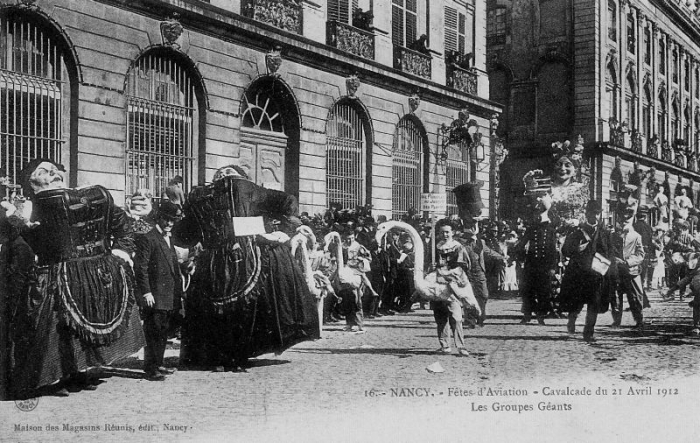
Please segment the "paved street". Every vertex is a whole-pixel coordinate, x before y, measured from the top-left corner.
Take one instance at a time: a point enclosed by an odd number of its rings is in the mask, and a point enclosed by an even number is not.
[[[329,326],[321,340],[300,344],[279,356],[262,356],[247,373],[180,371],[160,383],[140,380],[138,356],[122,361],[116,375],[105,375],[98,390],[72,394],[67,398],[43,397],[33,411],[20,411],[12,401],[0,404],[0,441],[204,441],[330,441],[466,441],[481,435],[489,441],[591,441],[603,438],[613,441],[689,441],[700,434],[697,412],[700,399],[699,338],[689,335],[692,312],[685,301],[662,302],[653,292],[651,309],[645,310],[647,330],[641,335],[631,329],[631,313],[625,312],[622,329],[610,329],[610,313],[599,316],[596,345],[581,340],[582,315],[576,336],[566,334],[565,319],[547,320],[547,326],[519,325],[519,299],[490,300],[486,327],[464,331],[471,357],[439,354],[432,311],[424,310],[367,321],[367,334],[357,335],[342,332],[342,326]],[[177,349],[169,349],[168,365],[177,365]],[[438,362],[445,372],[431,373],[425,368]],[[80,426],[99,426],[99,430],[75,430]],[[38,430],[22,430],[22,426],[42,428]],[[48,431],[49,424],[59,429]]]

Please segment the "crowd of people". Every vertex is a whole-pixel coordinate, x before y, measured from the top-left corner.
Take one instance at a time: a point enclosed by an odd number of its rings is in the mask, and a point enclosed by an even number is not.
[[[602,220],[602,203],[588,198],[586,181],[580,179],[581,147],[555,143],[555,172],[531,171],[523,177],[525,205],[522,218],[510,221],[484,219],[478,181],[456,187],[458,213],[435,221],[412,209],[398,221],[372,215],[371,207],[343,208],[334,204],[322,214],[300,213],[294,196],[255,185],[238,165],[218,169],[211,184],[183,192],[181,176],[173,178],[159,198],[142,188],[127,199],[124,209],[115,205],[109,192],[99,185],[74,190],[65,186],[62,166],[44,158],[31,161],[19,175],[24,194],[3,200],[0,221],[0,258],[6,271],[8,334],[6,350],[11,396],[21,398],[48,392],[60,396],[97,386],[89,368],[111,364],[144,348],[144,380],[161,381],[174,372],[163,361],[168,338],[181,337],[179,367],[194,370],[245,371],[251,358],[270,352],[280,353],[299,342],[319,338],[324,325],[345,322],[344,330],[352,334],[366,333],[365,320],[420,309],[432,309],[441,353],[452,353],[451,334],[458,356],[469,356],[463,330],[487,325],[487,302],[492,296],[519,296],[522,300],[522,324],[546,325],[547,318],[567,318],[567,332],[575,334],[577,318],[586,306],[583,340],[593,341],[598,314],[611,311],[613,327],[621,327],[625,295],[636,329],[643,332],[648,290],[668,288],[662,295],[669,301],[677,290],[682,301],[690,287],[695,335],[700,333],[700,239],[690,233],[696,222],[691,198],[680,192],[676,211],[662,212],[653,228],[639,209],[640,185],[620,183],[610,220]]]

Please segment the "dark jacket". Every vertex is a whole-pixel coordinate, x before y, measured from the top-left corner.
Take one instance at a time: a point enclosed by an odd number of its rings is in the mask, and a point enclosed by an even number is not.
[[[143,305],[143,295],[151,292],[155,300],[154,310],[168,310],[179,309],[182,290],[181,276],[177,259],[172,240],[170,248],[162,235],[155,227],[148,234],[136,236],[136,254],[134,258],[134,268],[139,299]]]

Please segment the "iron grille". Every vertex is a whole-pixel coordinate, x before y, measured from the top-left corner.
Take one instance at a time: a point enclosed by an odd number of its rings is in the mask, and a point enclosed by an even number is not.
[[[398,124],[394,138],[394,143],[392,153],[392,218],[399,219],[412,208],[420,212],[421,196],[423,190],[424,156],[425,140],[420,130],[413,121],[404,118]]]
[[[62,79],[66,77],[65,67],[61,53],[56,45],[44,32],[40,27],[19,17],[1,16],[0,21],[0,167],[13,184],[17,183],[18,174],[26,163],[36,158],[45,157],[60,163],[65,142],[63,135],[64,84]]]
[[[448,156],[446,163],[446,182],[447,204],[447,211],[448,215],[458,214],[459,213],[455,195],[452,191],[455,187],[470,181],[470,175],[469,146],[467,142],[461,142],[458,144],[453,144],[449,146],[447,150]]]
[[[127,107],[128,108],[126,164],[127,178],[126,189],[127,195],[132,195],[137,189],[146,188],[151,190],[155,198],[161,197],[169,181],[177,175],[181,176],[186,190],[192,186],[194,179],[194,131],[197,126],[196,121],[194,87],[185,70],[174,61],[160,55],[152,55],[141,57],[129,74]]]
[[[359,205],[364,205],[366,193],[365,184],[366,156],[363,123],[361,117],[355,109],[345,104],[337,104],[331,111],[327,125],[327,205],[338,204],[343,208],[354,208]]]

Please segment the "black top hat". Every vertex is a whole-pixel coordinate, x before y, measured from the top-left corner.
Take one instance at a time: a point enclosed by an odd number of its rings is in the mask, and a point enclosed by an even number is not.
[[[160,204],[157,211],[157,217],[160,218],[171,221],[177,221],[182,218],[183,214],[181,207],[167,200],[163,200]]]
[[[480,215],[484,205],[481,196],[480,190],[484,183],[483,181],[478,180],[476,181],[462,184],[452,189],[452,191],[455,195],[460,217],[464,219],[470,219]]]

